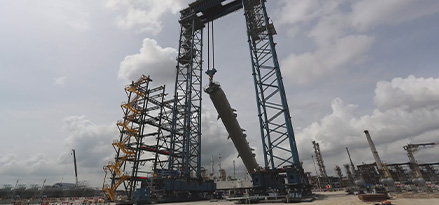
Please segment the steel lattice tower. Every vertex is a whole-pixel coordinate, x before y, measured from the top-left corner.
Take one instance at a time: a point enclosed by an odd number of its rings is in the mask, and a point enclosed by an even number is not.
[[[139,161],[139,148],[142,141],[142,134],[144,127],[144,110],[147,104],[149,83],[151,80],[149,77],[142,75],[137,82],[133,82],[128,86],[124,88],[128,98],[128,102],[120,104],[124,114],[123,120],[120,120],[116,123],[120,132],[119,140],[115,140],[112,144],[116,154],[114,162],[109,162],[108,165],[104,166],[105,175],[104,179],[103,190],[113,202],[116,198],[116,190],[122,183],[129,197],[133,189],[135,189],[137,178],[136,174]],[[105,179],[109,176],[111,180],[111,184],[106,184]]]
[[[335,169],[336,173],[339,178],[340,182],[340,186],[342,187],[344,186],[343,175],[341,169],[339,165],[336,165]]]
[[[148,113],[149,119],[146,120],[146,123],[155,128],[151,132],[144,135],[146,137],[150,138],[149,145],[146,145],[141,149],[153,153],[153,158],[148,159],[149,161],[153,161],[153,171],[156,173],[160,169],[168,169],[168,161],[170,152],[169,148],[170,146],[170,142],[172,119],[172,103],[173,99],[169,100],[165,100],[166,93],[165,92],[165,85],[152,89],[150,92],[150,97],[149,101],[153,106],[149,107],[144,111]],[[156,112],[151,114],[151,111],[155,111]]]
[[[350,165],[349,164],[345,164],[343,165],[346,171],[347,176],[348,180],[350,186],[354,185],[354,176],[351,171],[350,169]]]
[[[273,37],[276,33],[273,24],[269,22],[264,2],[263,0],[244,0],[243,2],[247,27],[247,32],[252,64],[252,73],[255,87],[261,136],[264,156],[265,168],[270,169],[282,168],[284,166],[290,166],[301,167],[297,149],[289,110],[276,51]]]
[[[312,140],[313,148],[314,146],[314,151],[316,156],[316,160],[318,165],[320,174],[323,179],[325,180],[324,183],[329,183],[329,180],[324,163],[320,150],[319,145],[320,144]]]
[[[152,167],[155,172],[159,169],[166,169],[167,167],[169,152],[169,140],[171,124],[171,115],[172,107],[169,102],[164,100],[166,95],[165,90],[165,86],[161,86],[153,88],[149,88],[150,78],[143,75],[140,79],[124,88],[128,98],[128,102],[123,102],[121,106],[124,114],[123,120],[118,121],[117,125],[120,132],[119,140],[113,141],[113,146],[116,152],[115,161],[103,167],[106,174],[111,180],[111,184],[105,184],[105,178],[103,189],[110,200],[115,201],[116,194],[116,190],[122,183],[129,199],[131,199],[133,193],[141,181],[146,181]]]
[[[179,170],[184,177],[191,177],[192,174],[196,174],[197,179],[201,177],[201,109],[202,71],[202,28],[204,25],[200,23],[197,16],[184,16],[183,13],[180,22],[181,28],[179,44],[179,51],[177,59],[177,72],[175,86],[174,100],[171,132],[170,153],[168,167],[169,170]]]

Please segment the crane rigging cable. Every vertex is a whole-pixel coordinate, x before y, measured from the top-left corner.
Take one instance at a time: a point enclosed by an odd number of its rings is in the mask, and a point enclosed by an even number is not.
[[[215,69],[215,55],[214,40],[214,21],[212,21],[211,26],[212,32],[211,36],[212,34],[212,70]]]
[[[209,83],[212,83],[213,78],[214,74],[218,71],[215,68],[215,61],[214,36],[214,25],[212,20],[211,24],[209,21],[208,26],[208,64],[208,68],[206,72],[205,72],[209,77]],[[212,42],[212,70],[210,67],[210,45]],[[210,36],[212,36],[212,40],[210,40]],[[211,32],[210,33],[210,28],[213,31]]]
[[[208,56],[207,54],[208,58],[208,65],[207,69],[209,72],[210,68],[210,22],[208,22],[208,30],[207,28],[208,36],[207,34],[208,40],[208,44],[207,42],[208,50],[207,48]]]

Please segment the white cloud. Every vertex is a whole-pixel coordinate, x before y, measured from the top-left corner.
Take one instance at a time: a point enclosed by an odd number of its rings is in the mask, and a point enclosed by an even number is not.
[[[31,174],[34,178],[41,178],[39,179],[50,178],[50,177],[55,179],[51,181],[57,180],[61,180],[62,175],[66,172],[65,167],[59,165],[58,161],[52,159],[44,154],[40,153],[37,153],[30,155],[25,159],[21,159],[13,154],[9,154],[0,158],[0,175],[2,175],[4,180],[13,180],[18,178],[22,179],[27,182],[36,180],[25,178]]]
[[[348,36],[338,39],[332,44],[327,44],[321,47],[315,52],[308,52],[297,55],[293,53],[281,62],[281,65],[283,76],[288,79],[288,82],[301,83],[306,83],[315,80],[332,73],[337,70],[345,66],[360,63],[365,60],[366,56],[365,55],[370,48],[374,40],[372,37],[361,35],[356,36]]]
[[[275,12],[275,16],[279,24],[299,24],[308,23],[320,17],[320,16],[324,16],[329,14],[333,12],[340,4],[344,2],[344,0],[310,0],[306,1],[296,0],[283,0],[279,2],[282,5],[279,10]]]
[[[63,76],[55,78],[53,84],[58,86],[62,86],[65,85],[67,78],[66,76]]]
[[[377,83],[377,87],[375,91],[375,96],[374,101],[376,105],[379,110],[383,111],[397,107],[402,107],[410,109],[415,109],[421,107],[431,106],[435,107],[439,107],[439,79],[431,78],[416,78],[413,74],[404,79],[402,78],[395,78],[390,82],[385,81],[381,81]]]
[[[139,53],[132,55],[127,56],[121,64],[119,69],[118,78],[129,81],[136,80],[143,74],[148,75],[154,80],[156,85],[173,82],[175,77],[175,73],[176,59],[177,53],[176,49],[168,47],[164,48],[160,47],[154,39],[145,38],[141,49]]]
[[[353,63],[360,63],[365,59],[374,41],[375,37],[367,33],[372,29],[384,25],[392,25],[399,24],[439,12],[439,1],[391,0],[387,1],[375,0],[362,0],[356,1],[334,0],[327,1],[321,0],[300,1],[298,0],[284,0],[279,3],[283,6],[278,10],[275,22],[281,25],[289,25],[289,36],[294,38],[299,30],[306,31],[310,30],[307,35],[315,44],[317,48],[313,51],[308,51],[301,53],[293,53],[283,60],[283,71],[290,80],[295,83],[307,83],[312,82],[330,74],[338,72]],[[351,66],[351,70],[356,66]]]
[[[31,8],[32,11],[28,11],[31,13],[35,12],[38,16],[31,16],[34,18],[44,17],[44,21],[52,21],[57,24],[57,29],[60,29],[67,25],[71,30],[76,31],[84,31],[90,28],[90,5],[84,5],[84,3],[79,1],[71,1],[63,2],[50,0],[52,1],[26,2],[26,5],[21,6],[21,8],[28,7],[26,8]]]
[[[439,120],[439,93],[437,89],[439,78],[434,79],[416,78],[412,75],[404,79],[400,78],[396,78],[389,82],[382,81],[377,83],[375,100],[377,108],[371,115],[360,116],[356,113],[357,105],[347,104],[341,99],[337,98],[332,101],[332,113],[324,117],[320,120],[297,132],[298,144],[307,147],[311,147],[311,140],[315,140],[319,142],[327,164],[335,164],[340,163],[338,158],[345,155],[345,147],[350,147],[353,154],[357,162],[361,161],[372,162],[373,159],[368,145],[364,135],[363,130],[369,130],[379,152],[383,160],[388,159],[395,160],[400,162],[408,161],[405,152],[402,147],[408,143],[416,143],[435,142],[439,133],[439,127],[436,125]],[[437,148],[434,155],[423,155],[424,162],[434,162],[437,158],[439,152]],[[312,150],[308,150],[303,154],[308,155],[312,154]],[[411,109],[406,109],[409,105]],[[406,101],[406,99],[415,99],[411,100]]]
[[[348,23],[347,20],[343,14],[336,12],[333,15],[327,16],[322,17],[319,22],[315,25],[313,29],[310,31],[309,36],[313,38],[318,46],[322,47],[332,43],[342,37],[346,35],[347,32],[346,29],[348,27]]]
[[[68,134],[67,138],[65,140],[65,146],[76,150],[78,165],[83,167],[92,169],[94,171],[102,171],[102,167],[109,161],[114,151],[111,145],[113,139],[117,139],[119,135],[116,124],[95,124],[84,116],[71,116],[63,119],[64,129]]]
[[[119,10],[123,13],[117,17],[116,22],[117,26],[123,29],[134,29],[141,32],[146,32],[150,33],[154,35],[158,34],[162,29],[161,17],[169,12],[175,14],[182,9],[185,1],[163,0],[146,0],[148,1],[140,0],[110,0],[106,2],[106,7],[115,10]]]
[[[62,180],[69,182],[74,182],[73,159],[71,152],[72,148],[76,150],[79,180],[85,179],[95,186],[102,183],[104,173],[102,167],[110,161],[114,152],[111,142],[118,137],[117,126],[114,124],[109,125],[103,124],[95,124],[83,116],[73,116],[63,119],[63,127],[66,137],[64,143],[64,151],[55,156],[51,156],[41,153],[33,153],[26,156],[18,156],[14,154],[8,154],[0,157],[0,178],[3,183],[11,182],[18,178],[25,183],[32,183],[41,182],[46,178],[48,184],[58,182]],[[95,176],[103,176],[99,179]]]
[[[421,17],[434,14],[439,12],[439,2],[434,0],[388,0],[384,1],[378,0],[360,0],[356,1],[336,0],[311,0],[307,1],[293,0],[280,0],[281,7],[275,14],[277,24],[301,25],[306,24],[317,24],[326,18],[336,15],[343,14],[346,20],[349,21],[350,27],[363,31],[374,28],[377,26],[385,25],[398,24],[413,20]]]
[[[433,14],[439,12],[439,2],[434,0],[388,0],[384,1],[380,0],[364,0],[356,2],[352,6],[352,12],[351,16],[352,22],[352,26],[361,31],[363,31],[374,28],[378,26],[385,25],[391,25],[398,24],[416,19],[425,16]]]
[[[68,20],[66,21],[68,25],[69,25],[74,29],[80,31],[84,31],[88,29],[89,29],[90,25],[89,21],[90,15],[89,13],[85,12],[79,12],[75,14],[75,16],[74,20]]]

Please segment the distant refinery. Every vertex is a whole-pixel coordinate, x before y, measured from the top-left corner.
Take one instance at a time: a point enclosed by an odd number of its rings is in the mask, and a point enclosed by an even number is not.
[[[375,162],[370,164],[363,164],[355,166],[351,158],[348,147],[346,149],[350,164],[343,164],[347,176],[343,176],[341,169],[339,165],[335,165],[337,177],[327,177],[325,167],[318,142],[312,141],[318,163],[320,174],[314,176],[310,176],[311,183],[316,187],[321,187],[322,190],[328,187],[320,186],[319,183],[326,184],[333,188],[346,188],[350,191],[354,192],[358,192],[367,190],[380,185],[390,192],[400,192],[415,191],[426,192],[439,191],[439,162],[428,163],[422,164],[418,164],[415,159],[413,153],[422,148],[434,148],[437,144],[436,142],[415,144],[409,144],[401,148],[407,151],[409,162],[405,163],[383,163],[368,130],[365,130],[364,132]]]

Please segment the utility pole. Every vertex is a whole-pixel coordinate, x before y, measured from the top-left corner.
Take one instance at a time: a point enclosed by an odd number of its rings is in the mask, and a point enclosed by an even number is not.
[[[235,164],[235,160],[233,160],[233,174],[235,180],[236,178],[236,171]]]
[[[218,161],[219,159],[218,164],[219,170],[223,169],[221,167],[221,155],[219,152],[219,154]]]
[[[76,185],[75,183],[76,187],[78,186],[78,182],[77,169],[76,158],[75,149],[72,149],[72,152],[74,160],[74,167],[75,171]]]
[[[211,171],[210,176],[212,180],[214,177],[214,159],[212,154],[211,158],[211,162],[210,160],[211,166]]]

